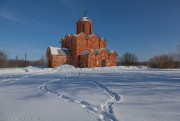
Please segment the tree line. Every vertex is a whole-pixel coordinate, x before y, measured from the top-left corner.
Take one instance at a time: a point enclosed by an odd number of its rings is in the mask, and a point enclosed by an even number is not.
[[[138,58],[135,54],[128,52],[126,52],[122,57],[118,59],[118,65],[132,66],[137,65],[143,65],[147,66],[151,68],[180,68],[180,44],[177,48],[177,52],[175,52],[167,54],[155,56],[149,59],[148,61],[144,62],[140,62],[139,63]]]
[[[45,59],[43,55],[40,59],[34,61],[30,60],[26,60],[26,56],[24,59],[19,59],[19,58],[17,55],[15,59],[10,59],[9,60],[7,51],[3,50],[0,50],[0,68],[4,68],[19,67],[34,66],[43,66],[47,65],[46,61],[46,57]]]

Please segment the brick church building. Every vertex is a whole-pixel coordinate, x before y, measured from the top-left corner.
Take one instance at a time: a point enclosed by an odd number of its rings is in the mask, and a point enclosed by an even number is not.
[[[62,38],[60,44],[61,42],[61,48],[60,48],[49,46],[46,53],[48,59],[49,65],[49,67],[57,67],[63,64],[69,64],[74,66],[77,67],[85,68],[86,67],[90,68],[95,67],[100,67],[117,66],[117,53],[114,51],[109,51],[107,48],[107,42],[104,38],[100,38],[98,35],[93,32],[93,24],[91,20],[87,17],[86,16],[79,19],[76,24],[77,33],[75,34],[69,34]]]

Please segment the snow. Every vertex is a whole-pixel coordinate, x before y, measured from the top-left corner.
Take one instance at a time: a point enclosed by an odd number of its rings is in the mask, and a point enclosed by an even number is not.
[[[79,19],[79,21],[92,21],[87,17],[81,17],[83,18]]]
[[[51,54],[54,55],[59,55],[59,51],[61,51],[64,50],[62,51],[66,50],[70,50],[66,48],[61,48],[49,46]]]
[[[44,72],[42,73],[47,72],[54,70],[51,68],[42,68],[30,66],[23,68],[1,68],[0,71],[0,75],[13,74],[23,74],[27,72],[35,73],[36,72]]]
[[[116,51],[114,51],[110,52],[108,49],[104,48],[99,48],[101,49],[93,49],[82,52],[81,56],[82,55],[88,55],[92,52],[96,52],[96,54],[98,54],[102,51],[100,50],[106,50],[111,53],[114,52]]]
[[[63,65],[55,68],[56,71],[66,72],[71,71],[75,71],[76,70],[74,66],[66,64]]]
[[[88,54],[92,51],[87,50],[89,51],[86,51],[82,52],[81,56],[82,55],[90,55]]]
[[[113,50],[111,51],[110,52],[110,53],[114,53],[116,51]]]
[[[143,66],[139,67],[133,66],[125,67],[127,66],[95,68],[75,68],[70,65],[63,65],[54,69],[52,68],[40,68],[31,66],[24,68],[12,68],[0,69],[0,120],[7,121],[11,120],[16,121],[35,121],[39,120],[46,121],[60,121],[58,120],[67,121],[180,121],[180,69],[150,69]]]

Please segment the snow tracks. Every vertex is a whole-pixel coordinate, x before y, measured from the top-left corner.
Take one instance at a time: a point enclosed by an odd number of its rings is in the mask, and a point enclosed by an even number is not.
[[[100,118],[102,121],[118,121],[118,119],[117,119],[113,110],[113,109],[112,105],[116,102],[120,101],[121,97],[116,93],[114,92],[104,85],[95,81],[91,81],[96,85],[105,93],[111,98],[107,100],[106,101],[104,104],[100,104],[99,111],[101,115]]]
[[[38,89],[46,93],[49,93],[55,95],[57,97],[73,103],[75,103],[79,105],[84,109],[93,114],[97,116],[99,121],[118,121],[118,120],[115,115],[115,113],[112,106],[113,104],[120,101],[121,97],[115,92],[114,92],[111,90],[106,86],[96,81],[90,81],[106,94],[109,96],[109,99],[105,101],[105,103],[98,105],[94,105],[87,101],[83,100],[79,100],[69,96],[63,94],[57,93],[59,92],[54,92],[48,88],[48,84],[49,84],[55,81],[59,81],[61,79],[55,79],[47,82],[46,82],[38,87]]]

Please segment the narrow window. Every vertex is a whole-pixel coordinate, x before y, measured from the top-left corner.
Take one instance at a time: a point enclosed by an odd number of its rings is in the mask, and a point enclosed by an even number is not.
[[[82,32],[85,32],[85,28],[84,23],[82,27]]]
[[[69,48],[71,51],[71,40],[69,44]]]
[[[91,25],[89,25],[89,31],[91,35]]]
[[[51,67],[51,60],[49,60],[49,62],[48,66]]]
[[[78,25],[77,28],[77,35],[79,33],[78,29]]]

